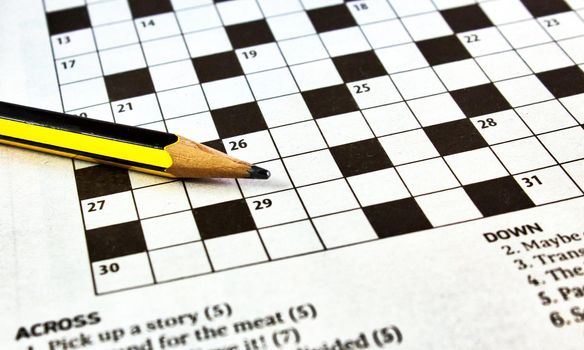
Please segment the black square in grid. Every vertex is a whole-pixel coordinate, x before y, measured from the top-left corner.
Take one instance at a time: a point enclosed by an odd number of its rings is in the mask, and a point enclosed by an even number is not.
[[[529,208],[535,206],[532,201],[512,177],[503,177],[501,178],[485,181],[464,186],[464,189],[481,213],[485,216],[490,216],[513,211]]]
[[[116,101],[152,93],[155,91],[149,70],[146,68],[109,75],[104,77],[106,87],[110,101]]]
[[[430,65],[436,65],[472,58],[470,54],[457,37],[453,35],[447,36],[415,42],[418,48],[424,56]]]
[[[553,70],[535,74],[538,78],[555,97],[558,98],[584,93],[584,72],[577,66],[572,66]]]
[[[477,4],[440,11],[443,17],[454,32],[459,33],[494,26],[490,20]]]
[[[222,140],[218,139],[216,140],[215,140],[204,142],[202,143],[205,145],[221,152],[226,153],[226,150]]]
[[[341,4],[341,5],[332,6],[306,11],[313,25],[317,32],[325,32],[345,28],[358,25],[346,6]]]
[[[249,103],[243,104],[228,107],[220,109],[212,110],[211,113],[214,123],[218,133],[221,138],[227,138],[268,129],[258,105],[254,102]]]
[[[113,167],[98,165],[75,170],[75,177],[80,200],[88,199],[123,192],[131,190],[132,188],[129,176],[127,170]]]
[[[146,251],[146,244],[143,235],[142,229],[139,221],[130,222],[104,227],[86,231],[86,237],[90,261],[94,262],[134,254]]]
[[[346,113],[358,110],[358,107],[346,85],[337,85],[303,92],[301,93],[313,117],[317,118]]]
[[[129,4],[133,18],[145,17],[173,11],[173,8],[170,0],[129,0]]]
[[[443,156],[472,150],[489,146],[483,138],[475,127],[474,127],[469,119],[461,119],[445,123],[435,125],[423,128],[424,130],[438,152]]]
[[[431,228],[432,226],[419,206],[416,202],[414,198],[406,198],[400,200],[369,206],[363,208],[364,213],[379,237],[384,238]]]
[[[385,75],[387,74],[377,55],[372,51],[366,51],[364,52],[358,53],[335,57],[332,59],[340,75],[345,82],[351,82]]]
[[[493,84],[489,83],[489,84],[480,85],[462,89],[450,92],[450,94],[467,117],[472,117],[497,112],[511,108],[510,104]]]
[[[571,9],[565,1],[561,0],[521,0],[525,6],[534,17],[540,17],[568,11],[571,11]]]
[[[86,6],[83,6],[49,13],[46,16],[50,35],[55,35],[63,33],[82,29],[91,27],[91,21]]]
[[[241,48],[263,44],[276,41],[270,29],[265,20],[259,20],[257,21],[249,22],[227,26],[225,28],[228,36],[234,48],[238,49]]]
[[[198,77],[201,83],[224,79],[233,77],[243,75],[243,70],[234,52],[231,51],[221,53],[195,58],[192,61]]]
[[[343,175],[347,177],[351,176],[379,170],[391,167],[392,163],[386,153],[377,139],[370,139],[346,144],[330,148],[331,153]]]
[[[194,215],[200,234],[203,239],[209,239],[252,230],[256,229],[255,224],[245,200],[240,199],[197,208],[193,210]]]

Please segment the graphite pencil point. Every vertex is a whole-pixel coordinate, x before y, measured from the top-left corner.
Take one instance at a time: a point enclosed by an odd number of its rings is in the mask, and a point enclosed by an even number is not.
[[[253,179],[268,179],[271,175],[269,171],[263,168],[253,165],[249,171],[249,177]]]

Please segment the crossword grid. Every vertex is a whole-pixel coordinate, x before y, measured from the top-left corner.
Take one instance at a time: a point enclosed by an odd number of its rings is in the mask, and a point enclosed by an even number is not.
[[[267,182],[236,180],[177,181],[75,161],[76,176],[96,294],[134,288],[364,242],[528,208],[582,196],[584,178],[584,1],[492,0],[485,1],[445,0],[373,0],[344,2],[336,0],[241,0],[233,1],[165,0],[44,0],[64,111],[83,116],[177,133],[268,168],[274,176]]]

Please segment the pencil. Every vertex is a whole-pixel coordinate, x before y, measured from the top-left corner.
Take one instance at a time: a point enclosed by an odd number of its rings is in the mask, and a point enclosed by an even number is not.
[[[217,150],[175,134],[145,129],[28,107],[4,102],[0,102],[0,143],[88,161],[116,166],[138,171],[174,178],[207,178],[211,177],[267,179],[270,175],[268,170],[237,159]]]

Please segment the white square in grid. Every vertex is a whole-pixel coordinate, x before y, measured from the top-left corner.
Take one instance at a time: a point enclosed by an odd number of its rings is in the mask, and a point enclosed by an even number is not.
[[[342,4],[344,0],[301,0],[303,4],[305,9],[307,10],[335,5]]]
[[[496,81],[520,76],[530,74],[531,72],[529,68],[515,51],[505,52],[476,58],[477,62],[492,81]]]
[[[85,4],[85,0],[47,0],[49,1],[44,1],[46,8],[45,7],[46,12],[52,12],[56,11],[73,7],[84,6]]]
[[[458,34],[457,33],[458,38],[473,57],[511,50],[511,46],[497,29],[498,28],[491,27]]]
[[[205,56],[213,54],[232,50],[232,46],[224,28],[217,28],[185,34],[184,38],[192,58]]]
[[[135,126],[162,120],[161,113],[155,93],[141,96],[123,100],[116,101],[111,103],[116,123]]]
[[[294,189],[261,196],[246,199],[247,204],[256,225],[259,228],[296,221],[298,220],[305,219],[307,215]]]
[[[315,219],[314,223],[326,247],[331,248],[355,243],[377,239],[377,235],[366,218],[362,210],[347,211],[349,212],[340,213]]]
[[[124,192],[88,199],[81,201],[81,205],[86,229],[87,230],[133,221],[138,219],[131,191]]]
[[[557,40],[584,35],[584,21],[578,16],[576,12],[565,12],[561,13],[557,13],[549,16],[541,17],[537,19],[542,25],[551,37]]]
[[[165,119],[193,114],[207,110],[207,105],[200,85],[195,85],[186,87],[174,89],[158,93],[158,100]],[[197,141],[202,142],[202,141],[197,139]]]
[[[271,129],[272,136],[281,156],[284,157],[317,150],[327,148],[326,144],[315,122],[313,121],[307,121],[305,122],[297,123],[290,125],[277,128]]]
[[[414,16],[402,18],[402,22],[414,40],[419,41],[444,36],[454,34],[439,12],[432,12]]]
[[[310,216],[312,217],[329,214],[346,210],[358,208],[359,206],[349,187],[344,179],[331,181],[299,188],[298,191]]]
[[[432,0],[435,5],[437,9],[442,10],[469,5],[473,5],[478,1],[474,0]]]
[[[577,119],[579,123],[584,124],[584,93],[580,94],[566,97],[560,99],[560,101],[565,108],[571,113],[573,117]]]
[[[490,82],[481,69],[473,59],[465,59],[467,60],[458,61],[435,66],[433,68],[449,91],[485,84]]]
[[[390,74],[418,68],[427,67],[428,63],[420,51],[415,44],[410,43],[404,45],[394,46],[376,50],[375,51],[386,71]]]
[[[95,79],[87,80],[61,86],[61,94],[65,110],[73,110],[84,107],[100,104],[109,101],[109,98],[105,86],[104,79],[100,77]]]
[[[537,206],[538,205],[580,196],[583,194],[570,178],[566,174],[560,166],[554,166],[547,168],[521,174],[514,176],[515,180],[519,183],[525,192]]]
[[[452,173],[442,158],[435,158],[428,160],[422,161],[400,166],[396,168],[405,184],[414,196],[432,192],[439,191],[460,186],[457,180]]]
[[[562,48],[575,63],[580,64],[584,63],[584,37],[577,37],[579,38],[568,39],[561,41],[558,43]]]
[[[455,154],[444,157],[445,160],[454,174],[463,185],[494,179],[508,175],[508,173],[492,151],[487,147]],[[480,172],[476,170],[480,168]]]
[[[362,113],[376,136],[382,136],[418,128],[421,127],[406,104],[404,102],[363,110]]]
[[[316,32],[306,12],[302,11],[300,12],[296,12],[285,15],[267,18],[267,22],[276,40],[282,40],[313,34]]]
[[[466,118],[465,114],[460,109],[450,94],[447,93],[411,100],[407,102],[420,124],[425,127],[428,126]]]
[[[255,231],[249,231],[247,232],[239,233],[211,239],[205,241],[206,247],[214,269],[218,270],[255,263],[268,260],[257,232]]]
[[[535,134],[561,129],[578,124],[557,100],[553,100],[517,108],[516,111]]]
[[[66,111],[66,113],[71,114],[77,115],[82,117],[86,117],[92,119],[100,120],[104,121],[113,122],[113,119],[111,107],[109,103],[99,105],[78,109],[79,110]]]
[[[245,159],[251,163],[256,163],[271,160],[278,158],[278,154],[268,131],[265,130],[225,139],[223,141],[228,154],[239,159]],[[247,146],[243,147],[239,146],[242,140]]]
[[[394,165],[402,164],[440,156],[439,154],[430,140],[422,129],[419,129],[398,134],[382,137],[379,140],[385,151]]]
[[[584,129],[578,126],[578,127],[571,128],[549,133],[539,136],[540,140],[545,146],[560,163],[566,162],[578,159],[584,158]]]
[[[160,121],[157,122],[153,122],[141,125],[139,125],[139,127],[146,129],[163,132],[167,132],[164,122]]]
[[[97,43],[97,47],[101,50],[128,45],[134,43],[138,43],[138,37],[134,25],[132,21],[126,21],[128,22],[115,23],[103,26],[94,27],[93,29],[95,37],[95,42]]]
[[[406,43],[412,41],[399,19],[392,20],[368,24],[361,27],[362,30],[371,46],[376,49],[378,48]]]
[[[419,0],[415,1],[407,0],[388,0],[392,7],[399,16],[403,17],[421,13],[430,12],[436,10],[431,0]]]
[[[329,146],[332,147],[344,144],[371,138],[374,137],[364,118],[360,112],[352,112],[350,113],[342,114],[318,119],[317,122]]]
[[[362,0],[360,1],[353,1],[347,5],[351,13],[359,25],[395,18],[395,14],[386,0]]]
[[[539,80],[535,75],[530,75],[524,77],[516,78],[495,83],[495,85],[509,103],[514,107],[521,106],[555,98]]]
[[[104,50],[99,52],[100,57],[104,74],[105,75],[110,75],[146,67],[146,64],[142,50],[139,44]]]
[[[371,48],[361,31],[358,27],[352,27],[348,28],[329,31],[319,34],[325,46],[331,57],[339,56],[370,50]]]
[[[290,95],[259,101],[258,104],[261,110],[263,116],[269,128],[310,119],[312,119],[310,111],[308,109],[304,100],[300,94],[293,94]]]
[[[212,5],[214,1],[212,0],[170,0],[175,11],[182,10],[194,7],[205,5]]]
[[[142,42],[155,39],[176,35],[180,35],[180,30],[174,14],[170,12],[148,17],[143,17],[135,20],[135,24],[137,29],[138,34]]]
[[[259,181],[252,179],[238,179],[239,184],[244,196],[247,197],[262,195],[268,193],[280,191],[291,188],[293,187],[281,159],[277,159],[270,161],[255,164],[268,170],[271,175],[269,179],[261,181]]]
[[[404,98],[405,99],[411,99],[430,95],[445,92],[446,90],[435,73],[431,68],[423,68],[417,70],[395,74],[391,76],[393,81]]]
[[[91,263],[94,271],[99,271],[99,266],[108,265],[115,263],[120,267],[119,271],[115,273],[108,273],[104,275],[93,274],[97,293],[104,293],[121,289],[149,285],[153,283],[153,278],[147,253],[139,253]]]
[[[536,73],[574,65],[570,59],[556,43],[549,43],[547,44],[543,44],[517,50],[518,53],[535,73]]]
[[[291,65],[327,58],[329,57],[320,39],[317,35],[303,37],[282,41],[278,43],[287,63]]]
[[[416,201],[428,219],[434,227],[483,217],[462,187],[454,189],[422,196],[416,198]]]
[[[256,100],[259,100],[286,95],[299,92],[294,80],[289,70],[286,66],[285,68],[276,69],[258,73],[247,75],[247,78]]]
[[[513,110],[507,110],[499,112],[471,118],[473,124],[481,134],[484,139],[490,144],[495,144],[525,137],[533,135],[531,132]]]
[[[276,2],[272,0],[257,0],[260,6],[262,11],[266,17],[275,16],[297,11],[302,11],[302,5],[299,0],[280,0]]]
[[[205,249],[202,243],[198,242],[158,250],[149,252],[149,256],[151,261],[153,271],[157,281],[166,281],[211,272],[211,268],[207,256]]]
[[[209,109],[217,109],[253,101],[253,96],[250,90],[247,82],[244,76],[240,76],[232,78],[224,79],[202,84],[203,89],[209,105]]]
[[[482,2],[480,5],[483,10],[492,22],[497,25],[524,20],[532,18],[531,14],[529,12],[521,2],[520,0],[498,0],[494,1],[490,1]]]
[[[395,169],[390,168],[353,176],[347,179],[357,198],[362,206],[367,206],[405,198],[410,196],[409,192],[399,177]]]
[[[304,154],[284,159],[285,165],[295,186],[302,186],[306,185],[338,178],[343,177],[329,150],[325,150]]]
[[[584,189],[584,160],[579,160],[581,161],[577,161],[564,164],[563,167],[565,170],[581,189]]]
[[[235,52],[242,67],[243,71],[247,74],[285,66],[286,64],[276,43],[269,43],[261,45],[248,47],[236,50]]]
[[[200,236],[191,210],[187,211],[141,220],[141,225],[146,243],[149,250],[181,244],[200,240]]]
[[[131,20],[132,18],[128,4],[125,0],[114,0],[105,2],[90,4],[86,6],[90,17],[92,26],[97,26],[109,23],[127,20]]]
[[[535,20],[527,20],[529,21],[524,21],[501,26],[499,29],[505,37],[514,48],[520,48],[534,45],[549,42],[552,40],[548,35]]]
[[[358,105],[362,109],[396,102],[401,100],[401,96],[387,75],[354,82],[346,84]]]
[[[92,29],[82,29],[62,34],[51,36],[52,45],[55,59],[72,56],[95,51],[95,44],[93,38]]]
[[[147,63],[151,66],[176,61],[183,60],[189,58],[189,54],[181,36],[176,36],[169,38],[161,39],[149,41],[142,44]]]
[[[101,67],[97,53],[91,53],[69,58],[62,59],[55,62],[60,84],[65,84],[77,81],[100,77],[101,75]]]
[[[208,6],[201,6],[175,12],[181,29],[183,33],[187,33],[197,31],[213,28],[221,26],[221,21],[214,5],[210,5]]]
[[[175,181],[174,179],[145,173],[141,172],[133,171],[128,172],[131,184],[133,189],[150,186]]]
[[[203,179],[201,180],[184,182],[186,187],[189,199],[193,208],[201,207],[242,198],[242,196],[238,186],[234,179]]]
[[[516,174],[556,164],[554,160],[534,136],[527,138],[493,146],[492,148],[511,174]]]
[[[322,250],[322,246],[316,233],[309,221],[308,220],[273,227],[260,230],[260,234],[271,258],[275,259]]]
[[[134,195],[138,212],[141,218],[151,217],[191,209],[182,182],[178,182],[178,181],[134,190]]]
[[[221,2],[216,4],[217,9],[222,19],[224,26],[256,20],[263,18],[262,13],[255,0],[240,0],[238,1]]]
[[[199,82],[191,60],[190,59],[181,61],[164,64],[153,67],[149,67],[150,73],[155,89],[159,91],[196,84]]]
[[[291,70],[299,86],[302,91],[310,90],[329,86],[333,85],[342,84],[343,82],[331,59],[326,59],[317,61],[294,66],[290,67]]]
[[[166,124],[169,132],[177,134],[198,142],[205,142],[218,139],[219,137],[212,118],[210,112],[201,113],[185,117],[166,120]]]

